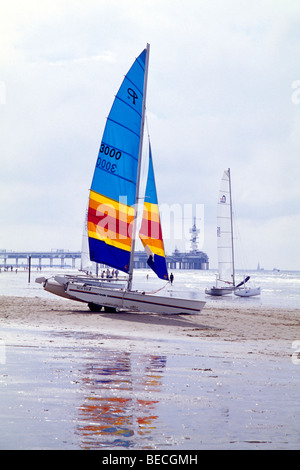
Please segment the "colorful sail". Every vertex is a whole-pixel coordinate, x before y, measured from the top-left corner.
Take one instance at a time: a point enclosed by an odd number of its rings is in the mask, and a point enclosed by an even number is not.
[[[139,236],[144,246],[145,250],[148,255],[148,264],[160,279],[168,280],[168,273],[166,263],[164,247],[160,219],[154,173],[150,143],[149,145],[149,161],[148,176],[145,195],[143,215]]]
[[[135,61],[124,79],[116,96],[108,117],[102,139],[91,186],[88,213],[88,231],[90,259],[98,263],[103,263],[128,273],[131,248],[131,231],[135,212],[134,208],[136,192],[137,174],[142,115],[143,93],[145,74],[146,48]]]

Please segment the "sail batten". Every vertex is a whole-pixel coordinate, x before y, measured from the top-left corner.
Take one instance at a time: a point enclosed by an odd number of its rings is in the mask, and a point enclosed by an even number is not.
[[[120,179],[125,181],[127,183],[135,185],[137,183],[133,180],[131,180],[127,178],[123,177],[119,175],[112,175]],[[109,174],[110,174],[110,171],[105,169],[103,169],[103,171]]]
[[[140,135],[140,134],[131,129],[120,122],[115,121],[109,118],[106,120],[110,121],[116,125],[117,125],[125,129],[130,132],[131,132],[136,135],[139,139]]]
[[[118,96],[115,97],[115,98],[127,106],[128,106],[134,111],[141,116],[141,112],[140,114],[139,110],[132,108],[133,107],[129,104],[131,103],[129,103],[120,97]],[[141,94],[143,93],[141,92],[140,92]]]

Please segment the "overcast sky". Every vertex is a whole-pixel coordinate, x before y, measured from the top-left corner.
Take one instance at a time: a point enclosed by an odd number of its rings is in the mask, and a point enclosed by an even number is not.
[[[192,214],[188,208],[203,207],[197,214],[197,224],[201,230],[201,249],[208,254],[212,267],[216,267],[216,207],[219,185],[224,170],[231,167],[235,218],[242,249],[237,248],[237,267],[256,268],[258,262],[266,269],[300,269],[300,27],[300,4],[298,0],[184,0],[50,0],[1,0],[0,33],[0,159],[0,249],[21,250],[80,249],[85,208],[103,129],[114,97],[126,72],[147,43],[151,44],[147,103],[148,117],[159,202],[164,207],[181,206],[185,230],[192,225]],[[169,220],[165,220],[166,251],[189,248],[188,236],[170,240]]]

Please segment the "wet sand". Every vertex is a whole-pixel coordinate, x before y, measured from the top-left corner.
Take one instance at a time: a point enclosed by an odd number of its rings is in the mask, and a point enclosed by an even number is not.
[[[299,428],[299,403],[298,399],[300,359],[296,355],[293,362],[293,343],[300,340],[299,310],[262,307],[259,302],[250,308],[245,302],[223,304],[217,301],[208,302],[200,315],[181,315],[173,316],[153,314],[90,312],[85,304],[64,300],[0,296],[0,449],[9,449],[173,449],[296,449],[300,447]]]

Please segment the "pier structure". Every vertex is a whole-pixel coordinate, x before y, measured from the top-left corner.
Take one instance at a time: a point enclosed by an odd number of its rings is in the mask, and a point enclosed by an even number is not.
[[[76,259],[81,259],[81,252],[70,252],[61,250],[46,252],[20,252],[6,251],[2,250],[0,253],[0,267],[8,269],[15,268],[28,268],[29,264],[29,259],[31,259],[31,266],[41,269],[44,267],[58,267],[62,268],[69,267],[76,268]],[[198,269],[205,270],[209,269],[209,260],[207,254],[200,251],[194,252],[180,252],[176,249],[172,255],[167,255],[166,258],[167,267],[170,269]],[[136,251],[134,258],[134,269],[143,269],[148,268],[147,261],[148,257],[145,251]],[[103,265],[99,265],[100,268],[105,266]]]
[[[191,236],[190,240],[191,244],[189,252],[181,252],[178,250],[176,248],[172,255],[168,257],[168,267],[171,269],[192,269],[209,270],[209,259],[206,253],[203,252],[198,249],[198,240],[200,232],[196,225],[196,218],[194,218],[194,223],[190,231]]]
[[[68,267],[76,268],[76,259],[81,259],[81,251],[71,251],[60,249],[53,249],[50,251],[34,251],[30,252],[20,251],[18,252],[6,250],[0,250],[0,267],[9,268],[15,267],[16,268],[22,267],[27,268],[30,262],[31,266],[39,268],[51,266],[49,268],[60,266],[61,268]],[[191,248],[189,252],[181,252],[177,249],[170,255],[166,255],[166,261],[168,269],[190,269],[209,270],[209,260],[208,255],[198,249],[198,236],[200,232],[196,226],[196,220],[194,224],[190,230],[191,236]],[[145,251],[136,251],[134,255],[134,269],[148,268],[147,262],[148,256]],[[100,268],[105,266],[99,263]]]
[[[77,259],[81,259],[81,251],[76,252],[59,249],[46,252],[47,251],[31,251],[33,252],[17,251],[19,252],[4,250],[0,250],[0,266],[5,267],[9,267],[13,266],[17,268],[22,267],[26,268],[29,264],[29,260],[31,260],[31,265],[37,267],[41,269],[43,265],[53,267],[59,265],[64,269],[66,260],[69,260],[68,267],[71,263],[72,268],[76,267],[75,263]],[[45,262],[46,259],[49,262]]]
[[[190,252],[181,252],[176,249],[171,255],[166,255],[166,262],[168,269],[190,269],[209,270],[209,259],[206,253],[199,251],[194,253]],[[148,268],[147,261],[148,257],[145,251],[136,251],[134,258],[134,269]]]

